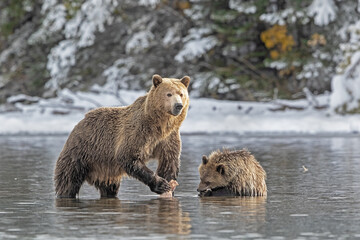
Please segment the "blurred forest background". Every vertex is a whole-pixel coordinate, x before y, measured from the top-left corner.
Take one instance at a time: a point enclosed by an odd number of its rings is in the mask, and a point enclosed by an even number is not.
[[[110,90],[127,89],[149,89],[152,74],[179,78],[185,75],[193,77],[190,88],[192,97],[209,97],[219,99],[254,101],[267,101],[275,99],[296,99],[325,94],[330,96],[329,107],[339,113],[360,113],[360,1],[354,0],[1,0],[0,5],[0,103],[6,103],[9,97],[20,94],[47,98],[56,96],[59,89],[90,91],[94,85],[105,86]]]

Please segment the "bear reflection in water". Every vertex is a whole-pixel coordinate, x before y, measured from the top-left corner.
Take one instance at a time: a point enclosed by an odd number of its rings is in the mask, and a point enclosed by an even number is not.
[[[199,167],[200,179],[201,181],[197,190],[198,190],[200,196],[267,196],[266,173],[259,163],[251,153],[245,149],[233,151],[224,148],[223,151],[218,150],[211,153],[208,158],[205,154],[202,158],[202,162]]]
[[[84,227],[95,222],[102,223],[102,226],[114,226],[113,229],[117,229],[122,235],[135,236],[133,235],[154,233],[165,234],[174,234],[187,235],[191,233],[191,219],[189,213],[182,210],[179,200],[175,198],[161,198],[142,201],[134,201],[120,200],[117,198],[103,198],[96,200],[87,200],[58,198],[55,203],[58,210],[62,212],[68,212],[65,214],[61,214],[61,222],[66,222],[70,225],[84,225]],[[93,230],[97,233],[97,228]],[[127,229],[125,233],[123,229]],[[116,231],[112,234],[116,235]]]

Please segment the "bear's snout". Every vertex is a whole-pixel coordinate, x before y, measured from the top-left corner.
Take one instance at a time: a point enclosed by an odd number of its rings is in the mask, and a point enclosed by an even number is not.
[[[183,106],[183,104],[181,103],[176,103],[175,106],[175,110],[179,111],[182,110]]]
[[[180,114],[182,109],[183,109],[183,104],[181,103],[175,103],[173,109],[172,113],[176,116]]]

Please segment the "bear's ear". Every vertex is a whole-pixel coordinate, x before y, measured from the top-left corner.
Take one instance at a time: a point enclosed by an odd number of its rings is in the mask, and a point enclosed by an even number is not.
[[[156,74],[154,75],[153,75],[152,79],[154,87],[156,88],[162,81],[162,77],[160,75]]]
[[[225,169],[224,165],[221,164],[216,167],[216,171],[220,173],[222,175],[226,174],[225,173]]]
[[[208,160],[207,156],[203,155],[202,158],[202,162],[204,165],[207,164]]]
[[[190,81],[190,77],[188,76],[184,76],[180,81],[184,84],[186,88],[188,88]]]

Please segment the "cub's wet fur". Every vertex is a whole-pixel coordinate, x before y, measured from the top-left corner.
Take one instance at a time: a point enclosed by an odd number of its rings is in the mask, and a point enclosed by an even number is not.
[[[222,151],[218,150],[211,153],[208,157],[204,155],[202,158],[202,162],[199,167],[200,179],[201,181],[197,190],[198,190],[200,196],[267,196],[266,173],[259,163],[251,153],[245,149],[232,151],[228,149],[223,149]]]

